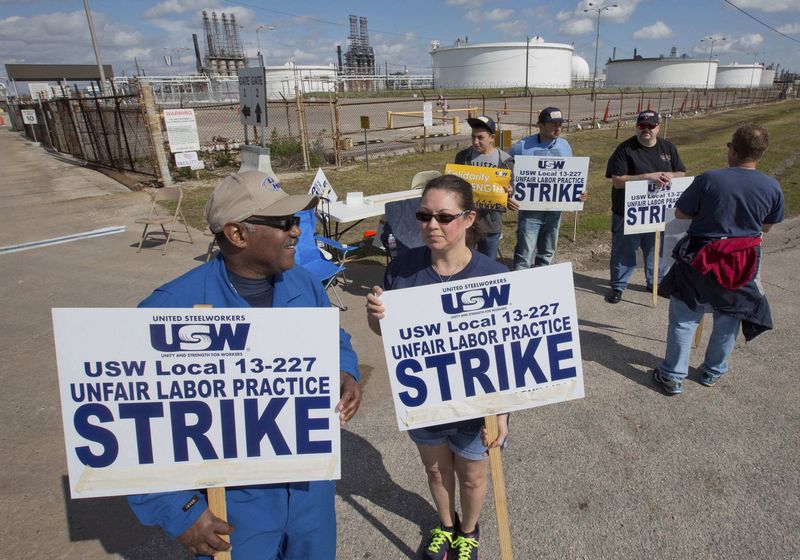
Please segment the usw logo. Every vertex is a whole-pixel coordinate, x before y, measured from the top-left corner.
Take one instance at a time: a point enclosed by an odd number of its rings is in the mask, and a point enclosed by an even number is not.
[[[245,349],[250,326],[249,322],[233,325],[225,323],[218,326],[214,324],[150,324],[150,331],[151,345],[157,350],[164,352],[191,351],[221,351],[226,349],[231,350],[241,350]]]
[[[538,162],[538,167],[541,169],[563,169],[565,166],[565,160],[558,160],[540,159]]]
[[[510,283],[497,286],[492,286],[484,288],[468,290],[441,295],[442,305],[444,312],[448,314],[457,314],[469,311],[473,311],[493,307],[500,307],[508,304],[510,293]]]

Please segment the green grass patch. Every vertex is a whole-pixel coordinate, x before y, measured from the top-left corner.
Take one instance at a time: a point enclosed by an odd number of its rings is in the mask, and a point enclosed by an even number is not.
[[[675,144],[687,168],[687,175],[696,175],[706,170],[726,166],[726,145],[735,129],[742,124],[753,122],[766,126],[771,136],[770,146],[760,163],[758,169],[779,179],[785,195],[787,216],[800,215],[800,147],[795,136],[800,120],[800,101],[793,100],[770,105],[670,120],[667,129],[667,138]],[[597,130],[574,131],[564,135],[572,145],[574,155],[591,157],[588,187],[589,197],[579,218],[577,244],[594,242],[609,231],[611,182],[604,176],[607,159],[618,144],[634,134],[633,125],[617,130],[613,127]],[[391,157],[370,160],[368,171],[364,162],[347,167],[326,169],[325,173],[340,198],[344,198],[347,192],[362,191],[365,196],[408,189],[414,173],[426,170],[443,170],[445,165],[453,161],[456,149]],[[206,227],[201,210],[219,177],[210,177],[185,193],[185,213],[190,224],[201,229]],[[283,188],[293,194],[306,193],[316,171],[281,177]],[[516,234],[516,216],[510,213],[504,223],[504,233],[501,249],[506,257],[512,252]],[[363,231],[376,228],[377,218],[353,228],[344,238],[349,243],[360,241]],[[561,235],[572,238],[574,213],[565,213]]]

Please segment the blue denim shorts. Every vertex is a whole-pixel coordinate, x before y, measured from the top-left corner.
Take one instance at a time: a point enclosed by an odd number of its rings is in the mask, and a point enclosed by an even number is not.
[[[434,446],[446,443],[454,453],[466,459],[475,461],[488,459],[487,448],[482,444],[480,428],[476,432],[473,427],[456,427],[442,428],[438,427],[413,429],[408,431],[409,436],[416,444]]]

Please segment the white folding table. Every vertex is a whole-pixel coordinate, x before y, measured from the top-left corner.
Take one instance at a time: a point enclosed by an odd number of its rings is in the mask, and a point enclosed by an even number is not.
[[[342,201],[338,201],[329,205],[325,212],[331,221],[335,222],[334,231],[332,237],[337,240],[345,233],[365,219],[383,215],[385,211],[385,203],[394,201],[420,197],[423,189],[412,189],[369,196],[364,198],[362,203],[349,205]],[[340,232],[340,224],[351,224]]]

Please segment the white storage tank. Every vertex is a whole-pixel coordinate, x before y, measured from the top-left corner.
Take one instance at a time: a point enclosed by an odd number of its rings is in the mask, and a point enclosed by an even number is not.
[[[299,87],[302,93],[319,92],[331,92],[335,90],[336,78],[335,68],[333,64],[325,65],[295,65],[291,61],[282,66],[266,66],[265,71],[267,99],[282,99],[281,94],[288,99],[295,99],[295,86]]]
[[[771,68],[766,69],[762,69],[761,78],[759,83],[760,87],[772,87],[774,82],[775,76],[775,70]]]
[[[715,84],[715,78],[718,60],[708,59],[696,59],[683,56],[676,57],[642,58],[612,60],[607,63],[607,70],[606,87],[646,87],[713,88]]]
[[[573,55],[572,60],[572,77],[574,81],[585,81],[592,78],[592,74],[588,62],[580,56]]]
[[[569,88],[572,80],[574,48],[570,45],[555,43],[545,43],[541,37],[533,37],[528,47],[525,42],[517,42],[470,44],[459,41],[452,47],[441,47],[437,41],[432,42],[430,53],[432,60],[435,87],[444,89],[522,87],[526,87],[526,57],[528,61],[527,86],[541,88]]]
[[[760,64],[740,64],[734,63],[726,65],[720,65],[717,70],[716,85],[721,88],[745,88],[758,87],[760,83],[763,66]]]

